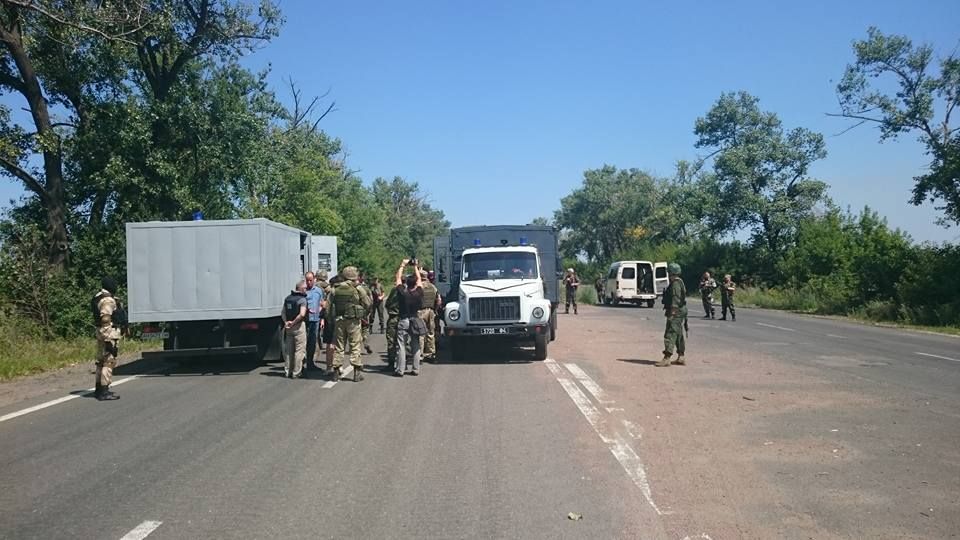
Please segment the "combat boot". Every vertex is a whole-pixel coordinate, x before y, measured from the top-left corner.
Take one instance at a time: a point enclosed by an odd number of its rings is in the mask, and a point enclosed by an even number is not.
[[[365,344],[364,343],[364,348],[367,354],[372,354],[373,352],[372,348],[369,345]]]
[[[686,365],[686,363],[683,355],[680,355],[674,362],[675,364],[680,365]]]
[[[354,366],[353,371],[353,382],[359,382],[364,380],[364,377],[362,373],[363,367],[361,366]]]
[[[670,365],[670,361],[671,355],[667,355],[665,354],[662,359],[662,360],[656,363],[655,366],[658,367],[667,367]]]
[[[332,381],[336,382],[340,380],[340,375],[341,375],[339,367],[333,367],[331,371],[331,377]]]
[[[101,387],[101,391],[99,395],[97,395],[97,401],[106,401],[115,400],[119,399],[119,395],[116,394],[109,390],[109,386]]]

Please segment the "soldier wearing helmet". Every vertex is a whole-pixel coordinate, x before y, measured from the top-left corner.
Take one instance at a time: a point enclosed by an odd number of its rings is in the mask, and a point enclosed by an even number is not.
[[[674,362],[679,365],[685,365],[685,343],[684,328],[687,316],[686,297],[686,291],[684,283],[681,277],[681,266],[676,263],[669,263],[668,268],[670,283],[663,295],[662,301],[665,313],[666,321],[664,340],[663,358],[655,365],[659,367],[669,367],[675,348],[678,356]]]
[[[345,350],[350,349],[350,361],[354,371],[353,382],[363,381],[363,366],[361,358],[361,349],[363,345],[361,322],[371,305],[370,297],[358,291],[359,275],[357,267],[349,266],[342,270],[341,274],[342,280],[334,286],[332,297],[328,311],[328,323],[333,323],[336,343],[331,375],[333,380],[339,380]]]

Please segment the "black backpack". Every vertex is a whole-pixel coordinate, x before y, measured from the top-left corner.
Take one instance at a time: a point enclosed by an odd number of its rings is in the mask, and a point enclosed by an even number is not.
[[[115,299],[117,306],[111,317],[112,326],[116,328],[125,328],[129,324],[127,312],[119,301]],[[99,302],[105,297],[99,293],[91,299],[91,309],[95,327],[100,327],[100,319]]]
[[[299,301],[304,296],[295,292],[287,297],[284,302],[284,312],[286,321],[291,321],[299,315],[300,311],[300,305]]]

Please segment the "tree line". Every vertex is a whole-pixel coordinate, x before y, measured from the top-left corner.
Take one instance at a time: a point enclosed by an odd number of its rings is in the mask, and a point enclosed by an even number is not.
[[[432,238],[450,226],[416,182],[398,176],[366,183],[351,169],[342,142],[322,131],[322,120],[336,108],[329,96],[306,96],[291,79],[282,98],[266,83],[268,72],[254,72],[241,65],[241,59],[278,35],[283,19],[275,1],[187,0],[156,2],[4,1],[0,4],[0,90],[23,109],[0,104],[0,171],[7,181],[20,182],[26,193],[0,219],[0,308],[6,316],[34,322],[43,333],[65,336],[87,333],[90,322],[85,303],[103,275],[114,275],[122,284],[125,274],[125,222],[188,219],[198,210],[208,219],[264,217],[318,234],[337,235],[340,240],[340,261],[383,276],[405,255],[432,255]]]
[[[622,169],[608,165],[584,172],[582,184],[563,199],[552,221],[562,232],[561,249],[568,263],[590,278],[601,276],[612,261],[629,259],[677,261],[682,265],[688,288],[695,291],[701,272],[731,273],[741,283],[762,293],[753,295],[762,305],[832,314],[854,313],[873,319],[932,325],[960,325],[960,282],[952,278],[960,269],[960,245],[919,244],[867,207],[856,213],[841,208],[827,196],[828,183],[809,175],[811,165],[828,155],[823,135],[801,127],[785,128],[775,112],[762,110],[758,97],[742,92],[724,93],[694,125],[695,148],[703,154],[695,161],[679,161],[670,177],[658,177],[638,168]],[[960,136],[951,114],[960,100],[960,61],[952,55],[935,62],[933,48],[870,28],[866,39],[854,42],[855,61],[847,66],[836,90],[841,110],[830,115],[855,121],[847,130],[869,123],[879,128],[881,141],[910,133],[917,135],[931,160],[925,173],[915,178],[911,205],[932,202],[940,213],[936,221],[947,227],[960,224]]]

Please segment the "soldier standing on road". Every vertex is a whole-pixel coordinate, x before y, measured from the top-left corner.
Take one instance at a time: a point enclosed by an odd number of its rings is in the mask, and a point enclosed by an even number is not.
[[[364,305],[368,307],[361,320],[362,340],[364,350],[367,355],[373,352],[368,342],[373,313],[373,298],[371,290],[365,281],[365,277],[364,273],[360,272],[357,290],[365,297]]]
[[[300,281],[296,285],[294,290],[285,298],[282,313],[284,324],[285,348],[284,352],[285,362],[285,374],[287,378],[303,378],[303,362],[306,356],[307,331],[305,322],[308,318],[308,302],[306,281]]]
[[[379,322],[379,330],[382,335],[385,331],[385,326],[386,318],[384,301],[385,299],[385,292],[383,286],[380,282],[379,278],[374,278],[373,282],[371,286],[371,291],[373,299],[373,317],[371,317],[371,326],[375,320]]]
[[[565,277],[564,276],[565,294],[565,313],[569,314],[570,305],[572,301],[575,315],[578,310],[577,303],[577,292],[580,282],[573,268],[569,268]]]
[[[354,369],[354,382],[361,382],[364,378],[362,374],[363,366],[361,358],[361,350],[363,339],[361,325],[361,321],[370,308],[369,298],[358,290],[359,275],[356,267],[348,266],[341,273],[343,280],[334,287],[328,318],[328,322],[332,321],[335,325],[336,347],[332,369],[332,380],[339,381],[344,354],[348,347],[350,351],[350,362]]]
[[[675,363],[679,365],[685,365],[685,343],[684,330],[687,314],[685,286],[681,278],[681,267],[676,263],[669,263],[668,268],[670,283],[664,293],[662,298],[666,319],[666,324],[664,336],[664,348],[662,360],[657,363],[657,367],[668,367],[675,347],[678,355]]]
[[[734,301],[734,295],[736,287],[730,274],[725,274],[721,289],[721,301],[722,315],[720,320],[726,320],[728,308],[733,322],[737,321],[736,320]]]
[[[397,360],[397,333],[400,311],[401,285],[392,288],[384,303],[388,314],[386,326],[387,357],[390,369],[394,371]]]
[[[715,310],[712,302],[713,298],[712,296],[713,292],[717,287],[716,281],[712,277],[710,272],[704,272],[699,284],[699,289],[701,294],[703,306],[705,314],[704,319],[711,319],[715,318]]]
[[[122,312],[114,298],[117,288],[116,280],[106,276],[102,281],[102,288],[93,299],[93,311],[95,316],[97,348],[96,359],[96,373],[95,396],[97,400],[104,401],[120,399],[118,395],[109,390],[112,380],[112,373],[117,364],[118,346],[121,335],[120,322],[113,319]]]
[[[307,331],[306,344],[306,360],[303,368],[306,373],[316,368],[314,360],[318,342],[320,328],[321,314],[323,307],[324,294],[322,288],[317,284],[315,275],[312,271],[305,274],[306,290],[306,295],[308,315],[306,326]]]
[[[419,339],[423,360],[436,362],[436,317],[440,302],[440,297],[439,292],[435,285],[429,281],[427,271],[421,270],[420,272],[423,294],[423,300],[418,315],[426,326],[427,333]]]
[[[597,297],[597,303],[603,303],[603,276],[601,275],[596,278],[594,285]]]

